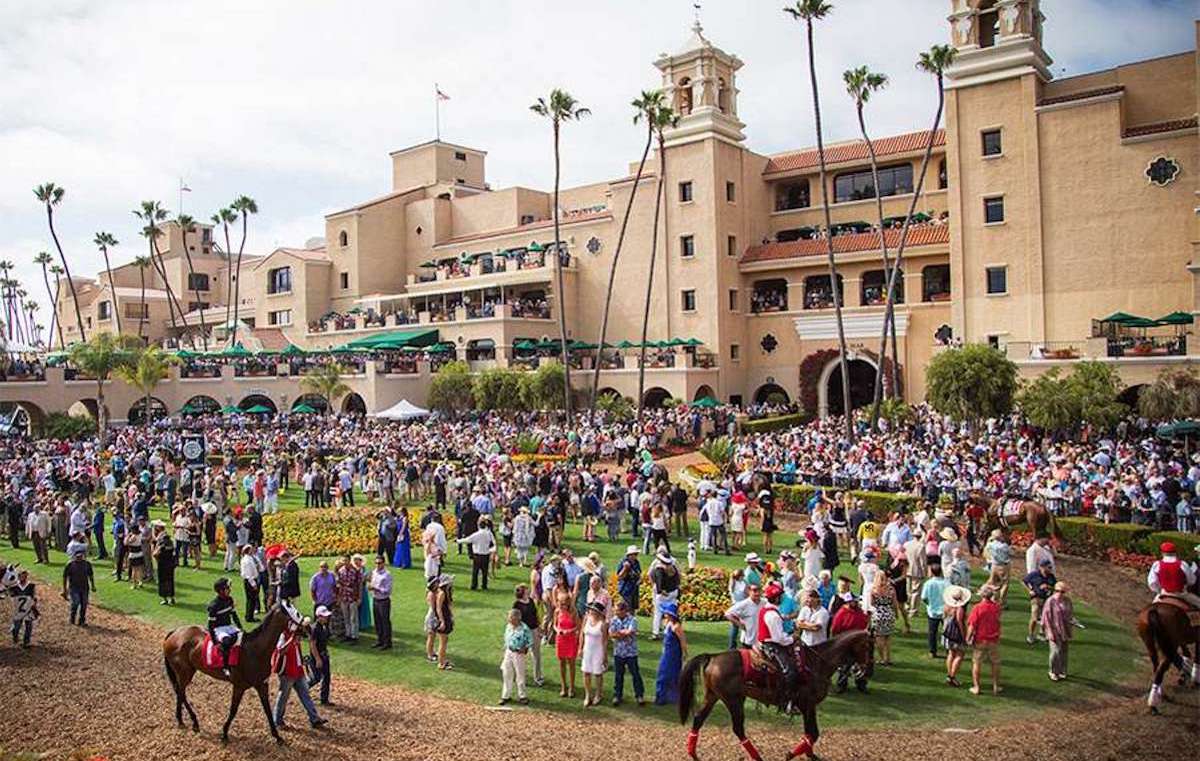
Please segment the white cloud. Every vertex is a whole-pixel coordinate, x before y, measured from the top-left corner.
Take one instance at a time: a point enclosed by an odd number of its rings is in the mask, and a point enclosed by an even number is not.
[[[445,0],[439,3],[199,0],[169,3],[139,0],[105,2],[9,0],[0,7],[0,163],[5,168],[0,207],[6,223],[0,254],[21,263],[49,244],[41,211],[29,191],[37,183],[54,179],[69,192],[59,215],[64,242],[77,268],[93,275],[96,259],[89,240],[96,229],[109,229],[125,242],[116,255],[123,262],[141,248],[131,210],[142,198],[157,198],[174,209],[180,176],[194,189],[184,200],[188,212],[203,219],[240,192],[255,196],[262,212],[252,225],[251,245],[256,252],[324,233],[320,214],[390,190],[388,151],[433,137],[433,82],[452,97],[443,107],[443,137],[489,151],[488,179],[497,187],[514,184],[545,187],[552,178],[549,129],[526,107],[553,86],[566,87],[594,114],[565,130],[564,183],[593,182],[620,174],[641,145],[628,101],[660,81],[652,62],[660,52],[676,49],[689,33],[691,3],[624,0],[596,3]],[[878,135],[926,127],[933,100],[933,86],[911,66],[918,51],[947,39],[948,0],[841,0],[817,31],[816,48],[827,140],[849,139],[858,133],[839,79],[844,69],[865,63],[892,76],[892,84],[869,108],[870,129]],[[781,14],[778,0],[710,2],[702,9],[707,37],[742,59],[739,108],[751,148],[767,154],[813,143],[803,28]],[[1120,0],[1058,0],[1045,3],[1047,49],[1068,74],[1188,48],[1195,44],[1187,3]]]

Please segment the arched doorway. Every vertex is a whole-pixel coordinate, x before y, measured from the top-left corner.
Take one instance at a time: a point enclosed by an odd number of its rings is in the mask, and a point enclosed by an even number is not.
[[[276,404],[267,396],[260,394],[251,394],[241,400],[238,405],[239,409],[244,412],[248,412],[254,408],[267,408],[272,415],[277,414],[278,410]]]
[[[342,401],[341,407],[343,414],[364,415],[368,414],[365,402],[361,395],[353,393],[346,394]]]
[[[325,398],[316,393],[306,393],[296,398],[291,406],[291,410],[295,410],[302,405],[312,408],[319,414],[325,415],[329,410],[329,406]]]
[[[45,423],[45,412],[34,403],[21,401],[0,403],[0,435],[19,435],[32,436],[42,431]]]
[[[754,404],[780,404],[785,405],[790,403],[790,398],[786,391],[780,386],[774,383],[768,383],[761,386],[755,391],[754,398]]]
[[[1117,401],[1128,406],[1132,410],[1136,413],[1141,393],[1145,389],[1147,384],[1138,384],[1125,388],[1117,397]]]
[[[165,404],[160,400],[154,397],[147,399],[143,397],[136,402],[127,412],[127,422],[131,425],[140,425],[167,417],[169,413]],[[149,414],[147,417],[147,406]]]
[[[852,410],[869,405],[873,402],[875,377],[877,372],[877,365],[871,360],[851,353],[846,357],[849,368],[850,406]],[[834,358],[824,369],[818,386],[819,396],[818,404],[820,417],[842,414],[844,407],[840,358]]]
[[[615,397],[619,397],[622,395],[617,390],[611,387],[600,388],[596,395],[599,397],[604,397],[608,396]]]
[[[188,415],[208,415],[220,413],[221,405],[215,398],[205,395],[196,395],[188,400],[180,410],[181,414]]]
[[[662,407],[664,402],[671,398],[671,394],[666,390],[660,387],[653,387],[645,391],[643,398],[643,407],[650,409],[657,409]]]
[[[709,385],[702,385],[696,389],[693,397],[693,401],[699,401],[705,398],[711,398],[716,399],[716,394]]]
[[[75,401],[67,410],[67,414],[77,416],[91,417],[94,420],[98,420],[99,414],[99,407],[96,399],[90,398]]]

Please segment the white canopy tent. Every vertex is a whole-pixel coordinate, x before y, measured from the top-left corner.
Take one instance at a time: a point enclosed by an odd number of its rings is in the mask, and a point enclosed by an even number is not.
[[[375,413],[372,417],[387,420],[408,421],[428,417],[430,414],[429,410],[424,409],[412,404],[405,399],[402,399],[391,407],[385,410]]]

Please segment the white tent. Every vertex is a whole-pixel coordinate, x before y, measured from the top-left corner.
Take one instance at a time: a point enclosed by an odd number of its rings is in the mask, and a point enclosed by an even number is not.
[[[406,421],[428,417],[430,412],[410,403],[406,399],[402,399],[391,407],[385,410],[376,413],[371,417],[388,420]]]

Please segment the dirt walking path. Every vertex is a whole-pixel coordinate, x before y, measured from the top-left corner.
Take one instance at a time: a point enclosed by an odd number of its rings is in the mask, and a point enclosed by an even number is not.
[[[29,752],[50,759],[105,757],[112,759],[254,759],[260,761],[283,759],[441,759],[486,758],[490,761],[683,759],[686,730],[679,726],[637,719],[635,706],[624,720],[569,716],[528,709],[501,711],[393,687],[383,687],[345,678],[335,679],[335,706],[325,709],[329,728],[310,731],[294,698],[284,747],[277,747],[268,735],[260,707],[250,697],[244,701],[228,747],[221,745],[218,733],[228,705],[228,687],[200,677],[189,693],[203,725],[200,733],[177,729],[173,720],[173,699],[163,672],[160,642],[165,632],[137,620],[98,609],[90,610],[91,626],[87,631],[67,626],[66,603],[43,592],[42,613],[30,651],[0,643],[0,761],[10,758],[6,753]],[[1176,698],[1159,718],[1147,715],[1143,685],[1119,687],[1112,698],[1040,712],[1025,719],[969,732],[912,730],[903,726],[863,731],[836,730],[822,736],[818,747],[824,759],[876,759],[900,755],[907,761],[941,761],[953,759],[1172,759],[1193,758],[1200,733],[1200,690],[1185,694],[1173,686],[1167,692]],[[1077,596],[1127,622],[1144,599],[1140,580],[1121,570],[1090,561],[1066,560],[1067,572],[1076,582]],[[764,728],[751,722],[751,736],[767,758],[779,759],[798,740],[800,729]],[[701,736],[700,755],[704,760],[744,758],[731,733],[718,725]]]

